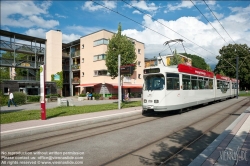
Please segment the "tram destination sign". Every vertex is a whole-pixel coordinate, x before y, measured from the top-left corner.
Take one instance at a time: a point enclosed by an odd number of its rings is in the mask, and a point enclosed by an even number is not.
[[[150,69],[144,69],[144,74],[157,73],[158,73],[160,72],[160,68],[152,68]]]

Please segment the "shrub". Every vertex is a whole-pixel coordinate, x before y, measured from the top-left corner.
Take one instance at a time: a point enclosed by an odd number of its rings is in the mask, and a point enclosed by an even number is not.
[[[79,97],[86,97],[86,94],[80,94]]]
[[[14,100],[17,105],[24,104],[26,103],[26,94],[25,94],[21,92],[15,92],[13,93],[14,97]]]
[[[39,102],[40,100],[40,96],[27,96],[27,101],[32,102]]]
[[[51,95],[45,95],[45,98],[50,98]]]
[[[97,101],[102,95],[103,94],[99,94],[93,93],[93,96]]]
[[[8,103],[9,96],[0,95],[0,105],[3,106],[7,105]]]

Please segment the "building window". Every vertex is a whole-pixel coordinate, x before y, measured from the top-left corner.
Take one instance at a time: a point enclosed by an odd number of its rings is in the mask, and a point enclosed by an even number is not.
[[[4,87],[4,92],[5,94],[8,93],[8,89],[9,91],[8,87]]]
[[[94,41],[94,46],[102,45],[103,44],[108,45],[109,44],[109,40],[107,39],[102,39]]]
[[[141,61],[138,61],[138,66],[141,66]]]
[[[104,54],[99,54],[101,55],[96,55],[94,56],[94,60],[93,61],[105,60],[106,59],[106,55]]]
[[[138,74],[138,79],[141,79],[141,74]]]
[[[82,58],[82,63],[84,63],[84,58]]]
[[[84,49],[84,44],[82,44],[82,49]]]
[[[138,54],[142,53],[141,52],[141,49],[138,49]]]
[[[107,70],[95,70],[94,72],[94,76],[107,76],[108,74]]]
[[[84,77],[84,72],[82,72],[82,77]]]

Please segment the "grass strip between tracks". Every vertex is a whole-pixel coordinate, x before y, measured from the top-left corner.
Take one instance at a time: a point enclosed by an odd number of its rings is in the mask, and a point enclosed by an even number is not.
[[[109,110],[114,110],[118,108],[117,103],[111,103],[111,104],[91,105],[80,106],[64,107],[59,107],[51,109],[46,109],[46,113],[47,119],[56,117],[72,115],[81,114],[87,113],[104,111]],[[40,110],[32,110],[28,111],[10,112],[4,112],[0,113],[1,121],[0,123],[3,124],[9,123],[16,122],[31,120],[36,120],[41,118],[41,114]],[[131,101],[129,102],[124,102],[121,104],[121,108],[125,108],[141,106],[141,101]]]

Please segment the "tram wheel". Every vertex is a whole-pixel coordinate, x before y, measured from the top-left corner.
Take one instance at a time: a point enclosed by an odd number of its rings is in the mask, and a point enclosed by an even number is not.
[[[183,110],[184,109],[179,109],[178,112],[180,114],[182,114]]]

